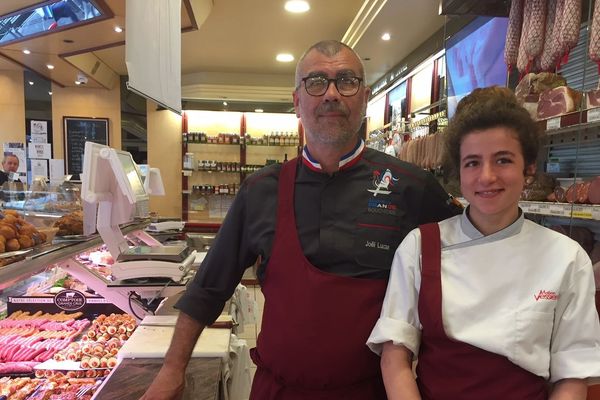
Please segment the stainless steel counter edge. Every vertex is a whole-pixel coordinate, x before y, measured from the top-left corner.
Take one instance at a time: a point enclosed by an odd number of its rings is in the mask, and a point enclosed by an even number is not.
[[[45,268],[72,256],[94,247],[98,246],[104,243],[100,235],[96,234],[86,241],[82,242],[68,243],[60,243],[41,247],[28,254],[24,260],[9,264],[0,268],[0,290],[11,286],[18,281],[42,271]],[[125,234],[145,228],[150,221],[145,221],[121,227],[121,231]]]

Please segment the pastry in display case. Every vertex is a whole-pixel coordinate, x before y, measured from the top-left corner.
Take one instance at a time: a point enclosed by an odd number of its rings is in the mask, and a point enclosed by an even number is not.
[[[32,213],[57,214],[62,215],[82,209],[80,193],[80,185],[67,181],[57,185],[48,185],[42,180],[35,180],[27,190],[22,189],[14,191],[4,189],[2,198],[3,200],[3,208],[18,210],[23,212]]]

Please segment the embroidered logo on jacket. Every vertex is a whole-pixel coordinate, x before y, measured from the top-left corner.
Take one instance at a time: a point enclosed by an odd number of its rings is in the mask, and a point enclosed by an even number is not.
[[[552,291],[550,291],[540,290],[538,294],[536,296],[534,293],[534,297],[536,301],[543,300],[548,300],[557,301],[559,297],[559,295]]]
[[[373,197],[375,197],[379,194],[386,195],[391,193],[389,189],[390,186],[393,186],[394,182],[398,182],[398,178],[394,178],[390,170],[391,169],[386,169],[382,176],[381,171],[373,171],[373,184],[375,187],[375,189],[368,189],[369,192],[373,193]]]
[[[383,199],[369,198],[368,203],[368,212],[371,213],[379,214],[396,215],[398,208],[396,204],[389,200]]]

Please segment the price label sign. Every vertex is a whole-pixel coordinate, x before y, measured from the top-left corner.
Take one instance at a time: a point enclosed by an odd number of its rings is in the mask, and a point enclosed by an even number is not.
[[[540,206],[537,204],[529,204],[526,210],[524,211],[526,212],[539,214],[540,212]]]
[[[557,118],[552,118],[547,120],[546,127],[547,130],[557,129],[561,127],[561,117],[555,117]]]
[[[600,206],[593,206],[592,209],[592,219],[596,220],[600,220]]]
[[[549,208],[549,213],[553,215],[557,215],[562,216],[565,214],[563,206],[559,205],[551,205]]]
[[[587,112],[587,121],[589,122],[593,122],[600,121],[600,108],[592,108],[594,109],[589,109]]]
[[[592,219],[592,209],[588,207],[582,206],[574,206],[573,209],[572,215],[574,218],[587,219]]]

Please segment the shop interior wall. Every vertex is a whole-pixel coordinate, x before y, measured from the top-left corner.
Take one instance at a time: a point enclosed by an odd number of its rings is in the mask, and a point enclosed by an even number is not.
[[[148,163],[150,167],[155,167],[160,169],[166,196],[151,196],[149,204],[150,211],[158,213],[159,217],[181,218],[182,212],[182,119],[179,115],[167,110],[157,110],[156,104],[147,100],[147,129]]]
[[[96,89],[81,87],[66,87],[62,88],[52,83],[52,115],[53,137],[53,150],[54,158],[60,159],[64,158],[64,140],[63,117],[86,117],[109,118],[109,146],[121,150],[121,120],[120,91],[118,86],[110,90],[104,89]]]
[[[25,142],[25,117],[24,82],[23,71],[18,71],[4,70],[0,72],[0,143],[9,142]]]

